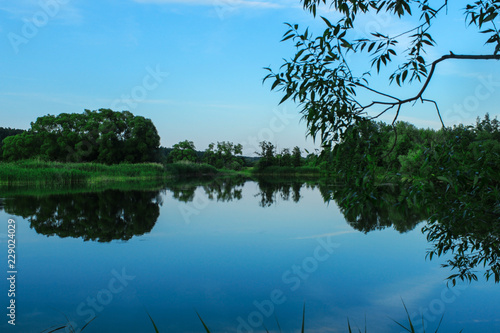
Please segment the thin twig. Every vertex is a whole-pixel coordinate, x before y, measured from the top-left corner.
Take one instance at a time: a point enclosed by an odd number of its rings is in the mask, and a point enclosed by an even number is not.
[[[399,115],[400,107],[404,104],[420,100],[434,104],[443,127],[445,127],[438,105],[434,100],[426,99],[422,97],[428,86],[434,74],[436,66],[442,61],[450,59],[473,60],[500,60],[500,55],[459,55],[451,53],[439,58],[432,62],[430,71],[420,91],[414,96],[403,100],[396,97],[376,90],[360,83],[353,83],[358,86],[366,89],[379,95],[395,100],[395,102],[373,101],[365,106],[360,106],[361,111],[369,108],[375,105],[388,105],[388,107],[377,116],[370,119],[374,119],[380,116],[395,106],[399,106],[395,117],[392,124],[394,124]]]
[[[427,99],[422,99],[423,102],[429,102],[434,104],[438,115],[443,128],[447,128],[446,127],[441,116],[441,115],[437,102],[433,100]]]

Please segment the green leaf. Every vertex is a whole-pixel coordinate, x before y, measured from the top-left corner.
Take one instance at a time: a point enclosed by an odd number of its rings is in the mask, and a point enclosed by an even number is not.
[[[372,42],[368,48],[368,52],[372,52],[371,51],[374,47],[376,43],[374,42]]]
[[[438,176],[437,179],[448,183],[451,185],[453,185],[453,183],[446,177],[442,176]]]
[[[333,27],[333,26],[329,20],[322,16],[321,17],[323,20],[327,25],[331,30]]]
[[[406,71],[403,71],[402,76],[402,82],[404,82],[406,80],[408,72],[408,70],[404,70]]]
[[[274,90],[276,87],[277,86],[280,84],[281,81],[278,76],[275,81],[272,85],[271,90]]]

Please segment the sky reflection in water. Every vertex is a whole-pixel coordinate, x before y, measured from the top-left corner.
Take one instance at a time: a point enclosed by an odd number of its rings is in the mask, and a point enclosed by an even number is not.
[[[450,290],[446,288],[445,279],[450,273],[439,266],[445,259],[424,260],[428,245],[419,225],[412,231],[401,233],[391,228],[364,233],[355,230],[347,223],[335,202],[325,203],[318,188],[300,186],[300,200],[295,203],[293,193],[275,192],[272,202],[262,200],[263,189],[254,181],[223,189],[182,186],[157,193],[139,192],[132,194],[82,194],[92,211],[80,215],[88,217],[87,229],[97,237],[85,242],[82,235],[64,238],[39,234],[30,225],[29,219],[13,215],[13,209],[28,214],[30,210],[6,201],[0,219],[6,231],[8,217],[14,217],[17,227],[17,324],[14,330],[5,319],[0,324],[2,332],[37,332],[66,322],[65,315],[81,327],[94,313],[98,316],[84,332],[154,332],[146,312],[150,313],[161,332],[202,332],[203,328],[196,315],[197,310],[212,330],[219,332],[263,332],[261,321],[270,330],[277,330],[276,315],[284,332],[299,331],[304,301],[306,305],[306,332],[347,332],[347,320],[364,330],[365,316],[368,332],[401,332],[392,319],[405,323],[404,301],[418,328],[422,328],[420,312],[431,329],[436,328],[443,313],[442,332],[457,332],[463,328],[468,332],[496,331],[500,329],[498,299],[500,295],[498,285],[480,280],[470,285],[462,283]],[[104,221],[95,219],[95,212],[107,212],[123,223],[116,228],[127,240],[101,238],[96,231]],[[62,224],[56,220],[50,228],[40,229],[49,234],[56,232]],[[76,196],[69,202],[74,206],[81,200]],[[9,290],[4,279],[0,285],[1,290]],[[56,217],[70,212],[59,208]],[[3,232],[2,247],[6,250],[6,238]],[[92,199],[102,203],[92,207]],[[104,197],[110,201],[103,207]],[[131,220],[135,226],[130,234]],[[140,208],[150,204],[147,210]]]

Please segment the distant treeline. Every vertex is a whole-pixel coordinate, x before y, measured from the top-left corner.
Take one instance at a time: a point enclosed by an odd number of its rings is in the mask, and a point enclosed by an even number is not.
[[[21,133],[25,131],[21,129],[14,129],[9,127],[9,128],[0,127],[0,142],[1,144],[6,137],[16,135]]]
[[[211,143],[205,151],[197,151],[193,141],[185,140],[175,144],[171,148],[161,147],[158,132],[151,120],[140,116],[135,116],[129,111],[118,112],[108,109],[93,110],[85,110],[80,114],[62,113],[56,116],[48,115],[37,118],[28,131],[6,128],[2,128],[0,134],[0,160],[11,162],[23,160],[38,160],[48,162],[93,162],[107,164],[157,162],[164,164],[187,163],[206,164],[218,169],[240,170],[244,167],[257,166],[259,170],[269,167],[299,167],[304,165],[306,160],[302,158],[300,147],[295,147],[291,152],[288,148],[278,152],[271,142],[260,142],[261,151],[258,157],[250,157],[242,156],[243,145],[227,141]]]
[[[296,146],[291,152],[289,148],[282,149],[279,153],[271,142],[264,141],[260,142],[260,152],[256,152],[259,157],[252,157],[242,156],[243,145],[225,141],[209,144],[208,148],[203,152],[197,151],[193,141],[185,140],[176,144],[171,148],[160,148],[163,162],[167,164],[172,163],[186,162],[197,163],[205,163],[219,169],[241,170],[244,167],[255,167],[259,170],[263,170],[270,167],[281,167],[286,168],[300,167],[306,165],[310,160],[314,160],[314,154],[310,154],[307,158],[303,158],[301,154],[301,149]]]
[[[10,128],[0,127],[0,153],[1,153],[4,139],[10,136],[13,136],[21,133],[25,131],[21,129],[16,129]],[[0,161],[2,157],[2,154],[0,154]]]
[[[258,157],[242,157],[242,144],[225,141],[211,143],[205,151],[197,151],[193,141],[183,140],[170,148],[160,147],[160,138],[154,125],[150,119],[134,115],[128,111],[116,112],[109,109],[101,109],[94,111],[86,110],[81,114],[61,114],[57,116],[49,115],[38,118],[27,131],[0,127],[0,158],[6,162],[31,159],[60,162],[94,162],[107,164],[159,162],[165,165],[180,164],[203,164],[217,169],[240,170],[245,167],[254,167],[259,173],[273,173],[277,170],[284,170],[288,173],[293,173],[297,170],[314,173],[320,170],[340,179],[355,178],[362,174],[368,173],[377,177],[388,177],[392,179],[442,179],[455,176],[470,178],[472,182],[491,177],[495,181],[499,180],[500,160],[500,122],[496,119],[491,119],[488,114],[482,119],[478,118],[475,125],[461,125],[438,130],[418,128],[406,122],[397,122],[393,126],[382,122],[364,121],[348,130],[342,141],[312,153],[305,150],[307,155],[303,157],[300,147],[279,150],[270,142],[260,142]]]

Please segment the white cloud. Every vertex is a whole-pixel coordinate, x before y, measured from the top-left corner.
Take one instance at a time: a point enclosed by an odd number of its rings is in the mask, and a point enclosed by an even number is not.
[[[173,4],[196,5],[212,6],[223,7],[233,7],[274,8],[281,8],[282,4],[276,2],[270,1],[241,0],[133,0],[134,2],[148,4]]]
[[[135,2],[142,3],[165,4],[175,4],[192,5],[215,6],[236,6],[253,7],[276,8],[281,6],[276,3],[269,1],[238,0],[132,0]]]
[[[57,21],[63,24],[80,24],[83,19],[79,11],[73,2],[64,3],[33,0],[19,0],[14,2],[4,2],[0,4],[0,12],[6,13],[9,19],[13,20],[32,21],[34,16],[41,16],[39,17],[47,16],[52,21]]]
[[[338,236],[346,234],[354,233],[358,233],[358,231],[352,230],[348,230],[344,231],[341,231],[332,233],[328,233],[324,234],[309,236],[292,238],[295,239],[299,240],[304,239],[314,239],[330,237]]]

